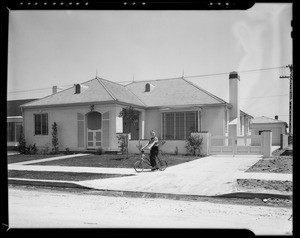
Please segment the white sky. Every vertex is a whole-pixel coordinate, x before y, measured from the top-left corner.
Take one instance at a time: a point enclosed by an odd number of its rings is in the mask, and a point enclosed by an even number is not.
[[[292,3],[260,3],[246,11],[58,11],[10,11],[9,26],[8,90],[8,100],[44,97],[50,93],[54,84],[63,88],[95,78],[97,68],[98,76],[115,82],[132,81],[133,77],[135,81],[177,77],[181,77],[183,71],[187,79],[228,102],[229,87],[228,74],[213,76],[188,78],[188,76],[230,72],[279,67],[292,64],[292,41],[291,37]],[[277,114],[280,120],[288,122],[288,109],[289,79],[279,79],[280,69],[240,73],[241,109],[255,117],[264,115],[273,118]],[[14,92],[34,89],[43,89],[38,91]],[[285,74],[290,74],[288,69]]]

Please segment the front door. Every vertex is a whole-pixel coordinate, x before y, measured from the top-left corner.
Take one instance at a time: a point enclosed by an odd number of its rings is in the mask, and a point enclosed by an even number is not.
[[[87,148],[90,149],[94,149],[98,148],[102,146],[102,117],[101,113],[97,112],[92,112],[87,115]]]
[[[88,148],[93,149],[103,146],[101,144],[101,130],[94,130],[88,129]]]

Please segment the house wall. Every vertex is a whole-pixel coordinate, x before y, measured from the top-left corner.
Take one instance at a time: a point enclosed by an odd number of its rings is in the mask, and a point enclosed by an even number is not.
[[[274,146],[278,146],[282,145],[280,143],[281,139],[280,138],[281,134],[286,134],[285,124],[281,123],[264,123],[260,124],[251,124],[250,129],[251,127],[251,134],[254,135],[258,135],[259,131],[267,130],[271,130],[272,132],[272,145]]]
[[[87,123],[85,117],[84,128],[85,128],[84,135],[84,147],[79,149],[78,145],[77,114],[78,113],[85,115],[91,111],[90,105],[83,105],[85,106],[67,107],[46,108],[34,109],[25,108],[23,113],[24,123],[24,131],[26,143],[27,145],[32,144],[36,144],[37,147],[44,148],[47,144],[51,149],[52,145],[51,142],[52,138],[51,134],[52,130],[52,125],[55,121],[58,127],[58,131],[59,149],[63,152],[67,147],[71,150],[79,150],[86,149],[87,144],[86,141],[86,127]],[[117,119],[120,108],[122,108],[118,106],[113,104],[111,105],[94,105],[94,111],[102,113],[109,112],[109,147],[103,149],[112,150],[118,149],[118,143],[116,135],[116,128],[120,129],[122,126],[122,120]],[[48,135],[34,135],[34,114],[38,114],[40,113],[48,113]]]
[[[207,131],[211,133],[211,135],[224,135],[225,131],[224,124],[225,126],[225,108],[222,106],[218,107],[204,107],[201,114],[202,116],[202,120],[201,131]]]

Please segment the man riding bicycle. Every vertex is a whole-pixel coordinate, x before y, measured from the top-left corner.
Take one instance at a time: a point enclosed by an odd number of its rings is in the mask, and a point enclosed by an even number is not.
[[[156,163],[156,158],[158,155],[159,148],[158,147],[158,139],[155,135],[155,131],[152,130],[150,133],[151,137],[149,141],[145,146],[141,148],[142,154],[144,151],[142,150],[148,146],[150,147],[148,147],[150,150],[150,162],[152,167],[151,171],[157,170],[158,169]]]

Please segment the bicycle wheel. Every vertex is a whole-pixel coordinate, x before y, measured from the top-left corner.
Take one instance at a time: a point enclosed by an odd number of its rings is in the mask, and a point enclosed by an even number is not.
[[[138,171],[138,173],[143,171],[144,169],[144,162],[139,160],[140,161],[136,161],[134,164],[134,168],[137,173]]]
[[[159,159],[157,161],[158,168],[160,171],[164,171],[167,167],[168,165],[166,161]]]

